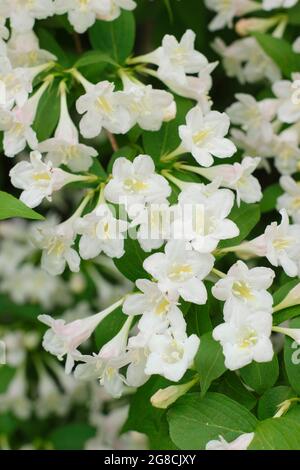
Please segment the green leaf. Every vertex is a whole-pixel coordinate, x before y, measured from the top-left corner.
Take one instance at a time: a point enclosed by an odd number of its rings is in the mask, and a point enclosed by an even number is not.
[[[257,424],[256,418],[244,407],[222,394],[209,392],[202,400],[198,393],[191,393],[179,399],[168,412],[168,417],[170,428],[170,435],[172,440],[180,449],[187,450],[196,450],[205,449],[207,442],[216,439],[221,435],[228,441],[232,441],[240,435],[254,431]]]
[[[130,55],[133,49],[135,38],[135,22],[133,14],[127,11],[123,11],[121,15],[116,20],[107,22],[97,21],[89,30],[89,37],[93,48],[101,51],[110,56],[116,63],[121,65]]]
[[[77,61],[74,65],[74,67],[79,68],[87,66],[96,64],[107,63],[113,65],[116,67],[119,65],[106,53],[99,51],[95,50],[93,51],[89,51],[83,54]]]
[[[233,239],[225,240],[219,243],[218,248],[224,248],[237,245],[241,243],[245,239],[260,220],[260,209],[258,204],[251,204],[241,203],[241,207],[234,206],[229,217],[232,221],[236,223],[240,231],[239,235]]]
[[[291,398],[296,395],[291,388],[287,386],[277,386],[265,392],[258,402],[258,419],[262,420],[273,417],[278,410],[278,406],[283,402],[289,398]]]
[[[257,401],[253,394],[247,389],[235,372],[228,371],[223,376],[220,384],[216,390],[218,392],[228,396],[232,399],[236,401],[249,410],[252,410],[256,404]]]
[[[66,66],[70,66],[72,62],[64,50],[56,40],[53,32],[50,32],[46,29],[40,27],[37,29],[37,33],[39,40],[39,44],[40,48],[44,49],[50,52],[56,56],[60,65]]]
[[[279,311],[273,314],[273,324],[278,325],[287,320],[291,319],[300,315],[300,306],[296,305]],[[293,279],[282,286],[273,294],[274,306],[280,304],[292,289],[299,283],[299,279]]]
[[[299,450],[300,434],[300,425],[299,420],[295,420],[286,417],[273,419],[273,417],[259,423],[255,431],[255,435],[253,440],[247,450]]]
[[[260,200],[260,205],[261,213],[266,213],[276,209],[277,199],[283,194],[283,190],[282,189],[278,183],[277,183],[267,187],[263,193],[263,197],[261,201]]]
[[[177,113],[175,119],[163,124],[161,128],[158,132],[153,132],[147,131],[143,133],[143,142],[145,153],[149,154],[157,164],[159,162],[161,157],[176,149],[180,145],[180,140],[178,132],[178,127],[185,122],[186,115],[192,106],[192,102],[184,98],[176,97]]]
[[[55,128],[58,122],[60,113],[60,102],[58,88],[56,84],[52,84],[52,86],[48,87],[41,98],[39,104],[35,119],[33,124],[33,128],[36,132],[39,143],[40,142],[47,139],[52,135]]]
[[[127,238],[124,245],[125,249],[125,253],[121,259],[114,258],[114,263],[118,270],[128,279],[134,282],[138,279],[143,278],[149,278],[149,274],[143,269],[143,263],[145,259],[149,256],[149,253],[144,252],[141,248],[137,240],[134,240],[130,238]]]
[[[43,220],[44,217],[28,207],[23,202],[9,194],[4,192],[0,191],[0,220],[2,220],[16,217],[29,219],[36,220]]]
[[[144,386],[139,387],[137,391],[130,399],[130,405],[128,417],[122,429],[122,433],[132,430],[152,436],[154,436],[158,434],[165,411],[164,410],[153,407],[150,401],[151,397],[161,388],[165,388],[171,383],[161,376],[152,376]]]
[[[13,368],[7,365],[1,365],[0,368],[0,394],[1,394],[5,393],[8,387],[16,372],[16,369]]]
[[[291,74],[300,70],[300,55],[294,52],[291,45],[286,40],[277,38],[267,34],[259,33],[255,33],[254,35],[259,44],[267,55],[275,62],[282,72],[285,77],[290,78]]]
[[[223,374],[226,370],[224,363],[224,358],[221,346],[219,342],[215,341],[212,337],[212,333],[210,332],[202,336],[199,349],[195,358],[195,369],[199,372],[200,376],[201,396],[203,397],[206,393],[210,386],[212,382]]]
[[[279,367],[277,357],[275,354],[272,361],[264,363],[253,362],[245,367],[239,370],[240,374],[242,378],[245,383],[259,394],[263,394],[263,393],[274,385],[278,378],[279,372]]]
[[[288,20],[289,24],[294,25],[300,25],[300,5],[299,3],[294,6],[295,7],[290,8],[284,12],[288,15]]]
[[[82,450],[87,440],[95,436],[96,432],[95,428],[87,424],[80,423],[76,424],[68,424],[60,427],[56,429],[50,436],[50,441],[53,445],[56,450]]]
[[[274,306],[275,306],[282,302],[284,299],[293,288],[299,283],[299,279],[294,279],[290,281],[281,286],[277,291],[273,293]]]
[[[288,378],[290,384],[297,394],[300,394],[300,346],[292,339],[286,336],[285,338],[284,353],[284,360],[285,368]],[[300,328],[300,318],[295,318],[290,323],[290,328]]]
[[[98,326],[95,331],[95,339],[97,348],[99,349],[105,344],[113,338],[120,330],[128,317],[124,314],[121,307],[120,307],[114,311],[105,318]]]
[[[213,327],[210,315],[212,312],[216,313],[220,307],[220,303],[212,296],[211,289],[214,283],[207,281],[205,283],[208,295],[207,302],[203,305],[190,304],[185,318],[187,325],[187,331],[189,335],[196,334],[200,337],[206,333],[212,331]]]

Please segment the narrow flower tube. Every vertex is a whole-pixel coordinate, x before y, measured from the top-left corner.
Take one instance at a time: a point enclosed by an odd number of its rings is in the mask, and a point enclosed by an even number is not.
[[[41,315],[37,318],[43,323],[51,327],[46,332],[43,339],[43,346],[45,350],[56,356],[57,356],[60,361],[67,354],[66,367],[66,373],[70,373],[74,365],[75,357],[80,357],[78,347],[90,337],[97,326],[112,312],[117,308],[122,305],[124,298],[122,298],[111,306],[95,315],[86,318],[73,321],[67,324],[61,319],[54,319],[48,315]]]

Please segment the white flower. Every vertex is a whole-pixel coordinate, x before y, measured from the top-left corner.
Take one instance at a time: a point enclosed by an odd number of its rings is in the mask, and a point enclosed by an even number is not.
[[[58,225],[45,222],[38,225],[33,234],[32,241],[39,249],[43,250],[41,262],[41,267],[50,274],[54,276],[62,274],[67,264],[72,272],[79,272],[80,258],[78,254],[72,246],[74,245],[76,235],[73,226],[72,221],[67,221]]]
[[[272,83],[281,78],[281,73],[279,68],[269,56],[263,50],[254,37],[249,37],[232,42],[234,43],[226,47],[225,43],[217,37],[213,44],[213,47],[217,53],[223,57],[223,65],[228,75],[232,77],[237,77],[241,84],[246,82],[253,83],[266,78]]]
[[[86,87],[86,93],[79,98],[76,103],[77,112],[84,115],[80,122],[80,130],[82,135],[87,138],[92,138],[97,136],[103,128],[113,133],[119,133],[124,134],[130,129],[131,123],[131,119],[130,114],[124,105],[124,93],[119,91],[114,91],[114,84],[107,81],[102,81],[95,85],[90,84],[90,85]]]
[[[279,105],[278,104],[277,114],[280,121],[287,123],[294,123],[299,121],[300,117],[300,96],[299,92],[300,84],[300,74],[295,72],[292,76],[293,81],[285,80],[278,81],[274,84],[272,88],[273,92],[278,99]]]
[[[52,61],[56,60],[56,58],[53,54],[46,50],[39,48],[39,41],[36,35],[33,31],[20,32],[15,30],[13,30],[9,40],[7,43],[7,55],[10,60],[13,67],[29,67],[38,66],[46,63]]]
[[[300,53],[300,36],[298,36],[294,42],[293,45],[293,51],[297,53]]]
[[[279,172],[284,175],[290,175],[298,171],[298,167],[300,162],[300,157],[299,138],[297,130],[292,126],[281,132],[279,135],[274,135],[271,147],[275,158],[275,165]]]
[[[179,126],[179,133],[183,146],[185,150],[191,152],[193,156],[200,165],[207,167],[213,165],[213,156],[221,158],[227,158],[232,156],[236,150],[235,146],[229,139],[224,138],[228,132],[230,124],[228,116],[224,113],[220,113],[216,111],[211,111],[204,115],[199,105],[195,107],[186,115],[186,125]]]
[[[263,140],[261,135],[257,135],[255,139],[239,129],[231,129],[231,137],[234,142],[239,149],[244,150],[243,157],[250,156],[253,158],[257,158],[258,154],[260,158],[262,158],[259,166],[264,167],[268,172],[270,168],[269,164],[266,158],[273,157],[272,145],[271,145]]]
[[[48,315],[41,315],[37,318],[43,323],[50,327],[46,332],[43,339],[43,346],[45,350],[58,357],[58,359],[62,360],[63,356],[67,355],[66,368],[66,372],[69,373],[74,365],[74,357],[79,357],[78,347],[89,338],[95,329],[100,323],[105,318],[123,302],[119,301],[101,312],[83,319],[75,320],[69,323],[65,323],[65,320],[59,319],[54,319]]]
[[[180,80],[174,78],[170,80],[165,78],[163,81],[171,91],[178,95],[183,97],[192,99],[197,101],[205,113],[209,111],[211,107],[212,102],[209,96],[209,92],[212,86],[212,79],[211,74],[218,64],[218,62],[208,63],[201,70],[197,76],[186,76],[185,81]]]
[[[243,308],[246,306],[249,310],[272,311],[273,298],[271,294],[267,292],[273,281],[275,274],[272,269],[261,267],[257,267],[249,269],[245,263],[239,260],[230,268],[225,278],[221,279],[213,286],[212,291],[213,295],[219,300],[225,301],[224,308],[224,316],[225,322],[244,313]]]
[[[246,433],[241,435],[234,440],[230,442],[227,442],[220,434],[219,439],[220,440],[213,440],[209,441],[206,445],[206,450],[247,450],[247,449],[251,443],[254,437],[254,433],[250,433]]]
[[[45,81],[35,94],[28,99],[22,107],[15,107],[12,111],[0,110],[0,130],[4,131],[3,145],[5,156],[12,157],[26,148],[26,142],[31,149],[36,149],[38,143],[36,134],[31,127],[34,121],[40,100],[43,94],[49,85],[49,81]]]
[[[127,222],[125,221],[116,219],[108,205],[104,204],[100,204],[90,213],[81,218],[76,221],[76,232],[82,235],[79,245],[80,256],[84,259],[91,259],[97,257],[102,251],[108,256],[114,258],[119,258],[123,256],[124,252],[124,234],[127,230]]]
[[[257,2],[252,1],[248,0],[205,0],[205,3],[208,8],[215,11],[217,14],[209,25],[209,29],[213,31],[224,28],[226,26],[232,27],[234,17],[238,16],[242,16],[253,11],[261,9]]]
[[[254,97],[250,95],[241,93],[235,95],[238,101],[229,107],[227,110],[232,123],[241,125],[243,130],[247,132],[250,137],[255,139],[258,135],[262,136],[264,141],[269,142],[273,136],[273,130],[271,122],[275,116],[277,105],[277,101],[274,99],[265,99],[261,101],[256,101]]]
[[[184,300],[199,304],[205,304],[207,298],[207,294],[205,286],[202,280],[209,274],[213,267],[214,263],[214,257],[210,254],[197,253],[186,247],[186,243],[182,241],[172,241],[167,243],[164,253],[156,253],[147,258],[143,263],[144,269],[152,275],[158,282],[158,286],[161,291],[169,294],[172,299],[177,299],[180,295]]]
[[[277,210],[286,209],[288,215],[292,217],[294,223],[300,224],[300,184],[291,177],[287,176],[280,177],[280,184],[284,191],[284,194],[280,196],[277,200]]]
[[[153,335],[149,342],[148,348],[150,352],[147,361],[145,371],[147,375],[159,374],[172,381],[177,382],[182,378],[186,371],[192,364],[200,344],[200,340],[195,334],[188,337],[178,339],[173,333],[168,330],[164,334],[158,335]]]
[[[0,412],[6,412],[10,411],[15,414],[18,418],[22,420],[26,420],[30,417],[31,411],[31,402],[26,395],[27,391],[27,385],[25,375],[25,367],[20,367],[22,368],[18,368],[14,376],[6,389],[5,393],[0,394]]]
[[[176,116],[176,104],[172,94],[162,90],[153,89],[152,85],[144,85],[139,81],[131,79],[126,75],[122,77],[124,88],[124,101],[132,119],[131,127],[137,124],[143,129],[151,131],[156,131],[160,129],[164,121],[168,121],[172,119]]]
[[[1,283],[1,291],[8,293],[13,301],[18,304],[31,303],[37,303],[48,309],[59,304],[63,305],[68,298],[66,287],[63,281],[55,278],[39,268],[27,263],[20,266],[15,272],[5,278]]]
[[[252,174],[260,163],[262,159],[258,158],[246,157],[240,163],[236,162],[232,165],[228,164],[223,164],[207,168],[195,168],[195,172],[203,176],[212,181],[216,178],[220,181],[220,185],[224,187],[229,188],[236,191],[238,206],[242,200],[247,203],[252,203],[260,201],[262,197],[261,187],[259,181]]]
[[[38,145],[38,149],[42,152],[47,152],[46,161],[51,161],[54,166],[67,165],[71,170],[76,172],[81,171],[87,171],[92,164],[92,158],[98,155],[97,151],[93,148],[79,143],[79,134],[76,127],[72,121],[68,110],[66,94],[64,87],[61,90],[61,103],[60,118],[54,137],[42,142]]]
[[[83,33],[94,24],[97,18],[108,21],[111,21],[117,18],[121,14],[121,9],[132,10],[136,7],[136,3],[132,0],[55,0],[54,4],[55,12],[58,14],[68,13],[68,18],[77,33]]]
[[[178,198],[179,207],[181,208],[179,217],[174,221],[173,228],[174,238],[181,237],[190,242],[194,250],[204,253],[209,253],[215,250],[220,240],[234,238],[239,234],[239,230],[236,224],[227,218],[234,204],[234,194],[229,189],[218,189],[215,182],[208,185],[200,184],[191,184],[181,192]]]
[[[165,203],[147,205],[133,220],[130,226],[133,227],[139,226],[137,233],[137,238],[142,249],[147,252],[160,248],[166,240],[170,239],[172,219],[173,219],[173,211],[167,200]]]
[[[269,10],[280,8],[290,8],[296,4],[298,0],[263,0],[263,9],[268,11]]]
[[[39,418],[45,418],[53,413],[60,416],[64,416],[68,410],[70,403],[70,398],[67,394],[63,394],[60,390],[56,383],[43,366],[40,366],[38,371],[39,373],[39,378],[37,386],[37,397],[34,403],[36,413]]]
[[[107,2],[98,1],[94,0],[55,0],[54,4],[55,12],[60,15],[63,14],[68,13],[68,17],[69,21],[72,25],[77,33],[83,33],[96,22],[96,15],[105,12],[105,5],[100,5]]]
[[[31,82],[28,78],[24,70],[20,68],[13,68],[13,67],[10,61],[7,57],[0,57],[0,79],[2,83],[5,87],[5,103],[1,103],[1,107],[7,109],[11,109],[15,102],[19,106],[25,105],[24,104],[28,98],[28,94],[32,91],[32,87]]]
[[[54,13],[52,0],[32,0],[28,1],[20,0],[10,0],[10,21],[12,29],[20,31],[27,31],[33,29],[34,24],[36,19],[44,19],[50,16]]]
[[[177,302],[166,294],[162,293],[157,284],[145,279],[140,279],[136,281],[137,288],[144,293],[133,294],[128,296],[125,301],[123,307],[123,312],[128,315],[143,315],[138,324],[139,333],[137,336],[130,339],[130,345],[137,347],[145,347],[153,334],[163,332],[170,327],[178,336],[182,333],[185,333],[186,325],[182,313],[178,307]]]
[[[24,161],[20,162],[14,166],[10,173],[11,182],[15,187],[23,190],[20,199],[30,207],[35,207],[39,205],[44,198],[51,200],[52,193],[59,190],[65,185],[73,181],[76,181],[76,177],[58,168],[53,168],[51,162],[45,163],[42,161],[42,157],[40,153],[36,151],[30,153],[30,162]]]
[[[106,11],[98,16],[100,19],[108,21],[112,21],[117,18],[118,18],[121,13],[122,9],[131,11],[136,8],[136,2],[133,0],[108,0],[106,3],[106,7],[105,9]]]
[[[186,74],[192,74],[199,73],[208,63],[206,57],[202,54],[194,49],[195,33],[188,29],[182,37],[180,42],[173,36],[169,35],[165,35],[162,42],[162,46],[153,52],[144,56],[144,60],[158,65],[158,77],[162,80],[175,81],[175,83],[180,83],[184,84],[186,79]]]
[[[119,332],[116,336],[102,347],[98,354],[94,354],[93,356],[83,356],[79,359],[86,363],[78,365],[75,371],[75,377],[82,380],[89,380],[92,378],[98,378],[101,384],[109,394],[116,398],[121,397],[124,387],[124,377],[119,373],[119,369],[128,364],[130,360],[126,354],[126,349],[129,331],[132,323],[132,318],[128,318]]]
[[[105,198],[110,202],[117,204],[126,204],[126,209],[130,211],[131,206],[136,205],[140,205],[141,211],[146,203],[152,203],[164,201],[171,193],[171,187],[164,177],[155,173],[155,166],[153,161],[149,155],[138,155],[132,162],[127,159],[122,157],[117,159],[113,165],[112,178],[105,187]]]
[[[240,315],[236,316],[229,321],[219,325],[213,330],[213,337],[216,341],[220,341],[223,348],[223,353],[225,357],[225,366],[230,370],[237,370],[251,363],[253,360],[257,362],[268,362],[272,360],[273,354],[273,347],[270,339],[272,327],[272,315],[263,311],[258,311],[248,314],[241,309]]]
[[[283,208],[280,212],[282,220],[279,226],[275,221],[265,229],[264,238],[266,246],[266,257],[273,266],[282,266],[282,267],[287,275],[293,277],[299,275],[300,265],[299,263],[300,259],[300,225],[296,224],[290,226],[287,212]]]

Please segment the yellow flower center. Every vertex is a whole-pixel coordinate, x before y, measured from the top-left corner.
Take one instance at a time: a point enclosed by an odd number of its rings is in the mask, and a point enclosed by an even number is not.
[[[238,281],[233,284],[232,290],[235,296],[242,297],[248,300],[251,300],[253,297],[253,293],[252,295],[251,289],[247,283],[243,281]]]
[[[171,269],[169,273],[169,277],[171,280],[178,281],[182,281],[190,277],[190,276],[193,272],[192,268],[190,265],[186,264],[180,264],[174,263],[171,268]]]

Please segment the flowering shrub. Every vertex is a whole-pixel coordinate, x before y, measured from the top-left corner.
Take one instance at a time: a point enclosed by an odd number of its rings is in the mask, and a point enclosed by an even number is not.
[[[4,158],[2,162],[4,192],[0,192],[0,220],[18,217],[32,221],[3,221],[0,226],[1,355],[0,382],[0,443],[2,447],[114,449],[123,448],[235,450],[258,449],[300,449],[299,401],[300,291],[300,187],[298,181],[300,166],[300,48],[297,27],[300,23],[300,4],[295,0],[205,0],[203,6],[196,0],[154,2],[126,0],[31,0],[0,1],[0,126]],[[148,13],[157,21],[154,28]]]

